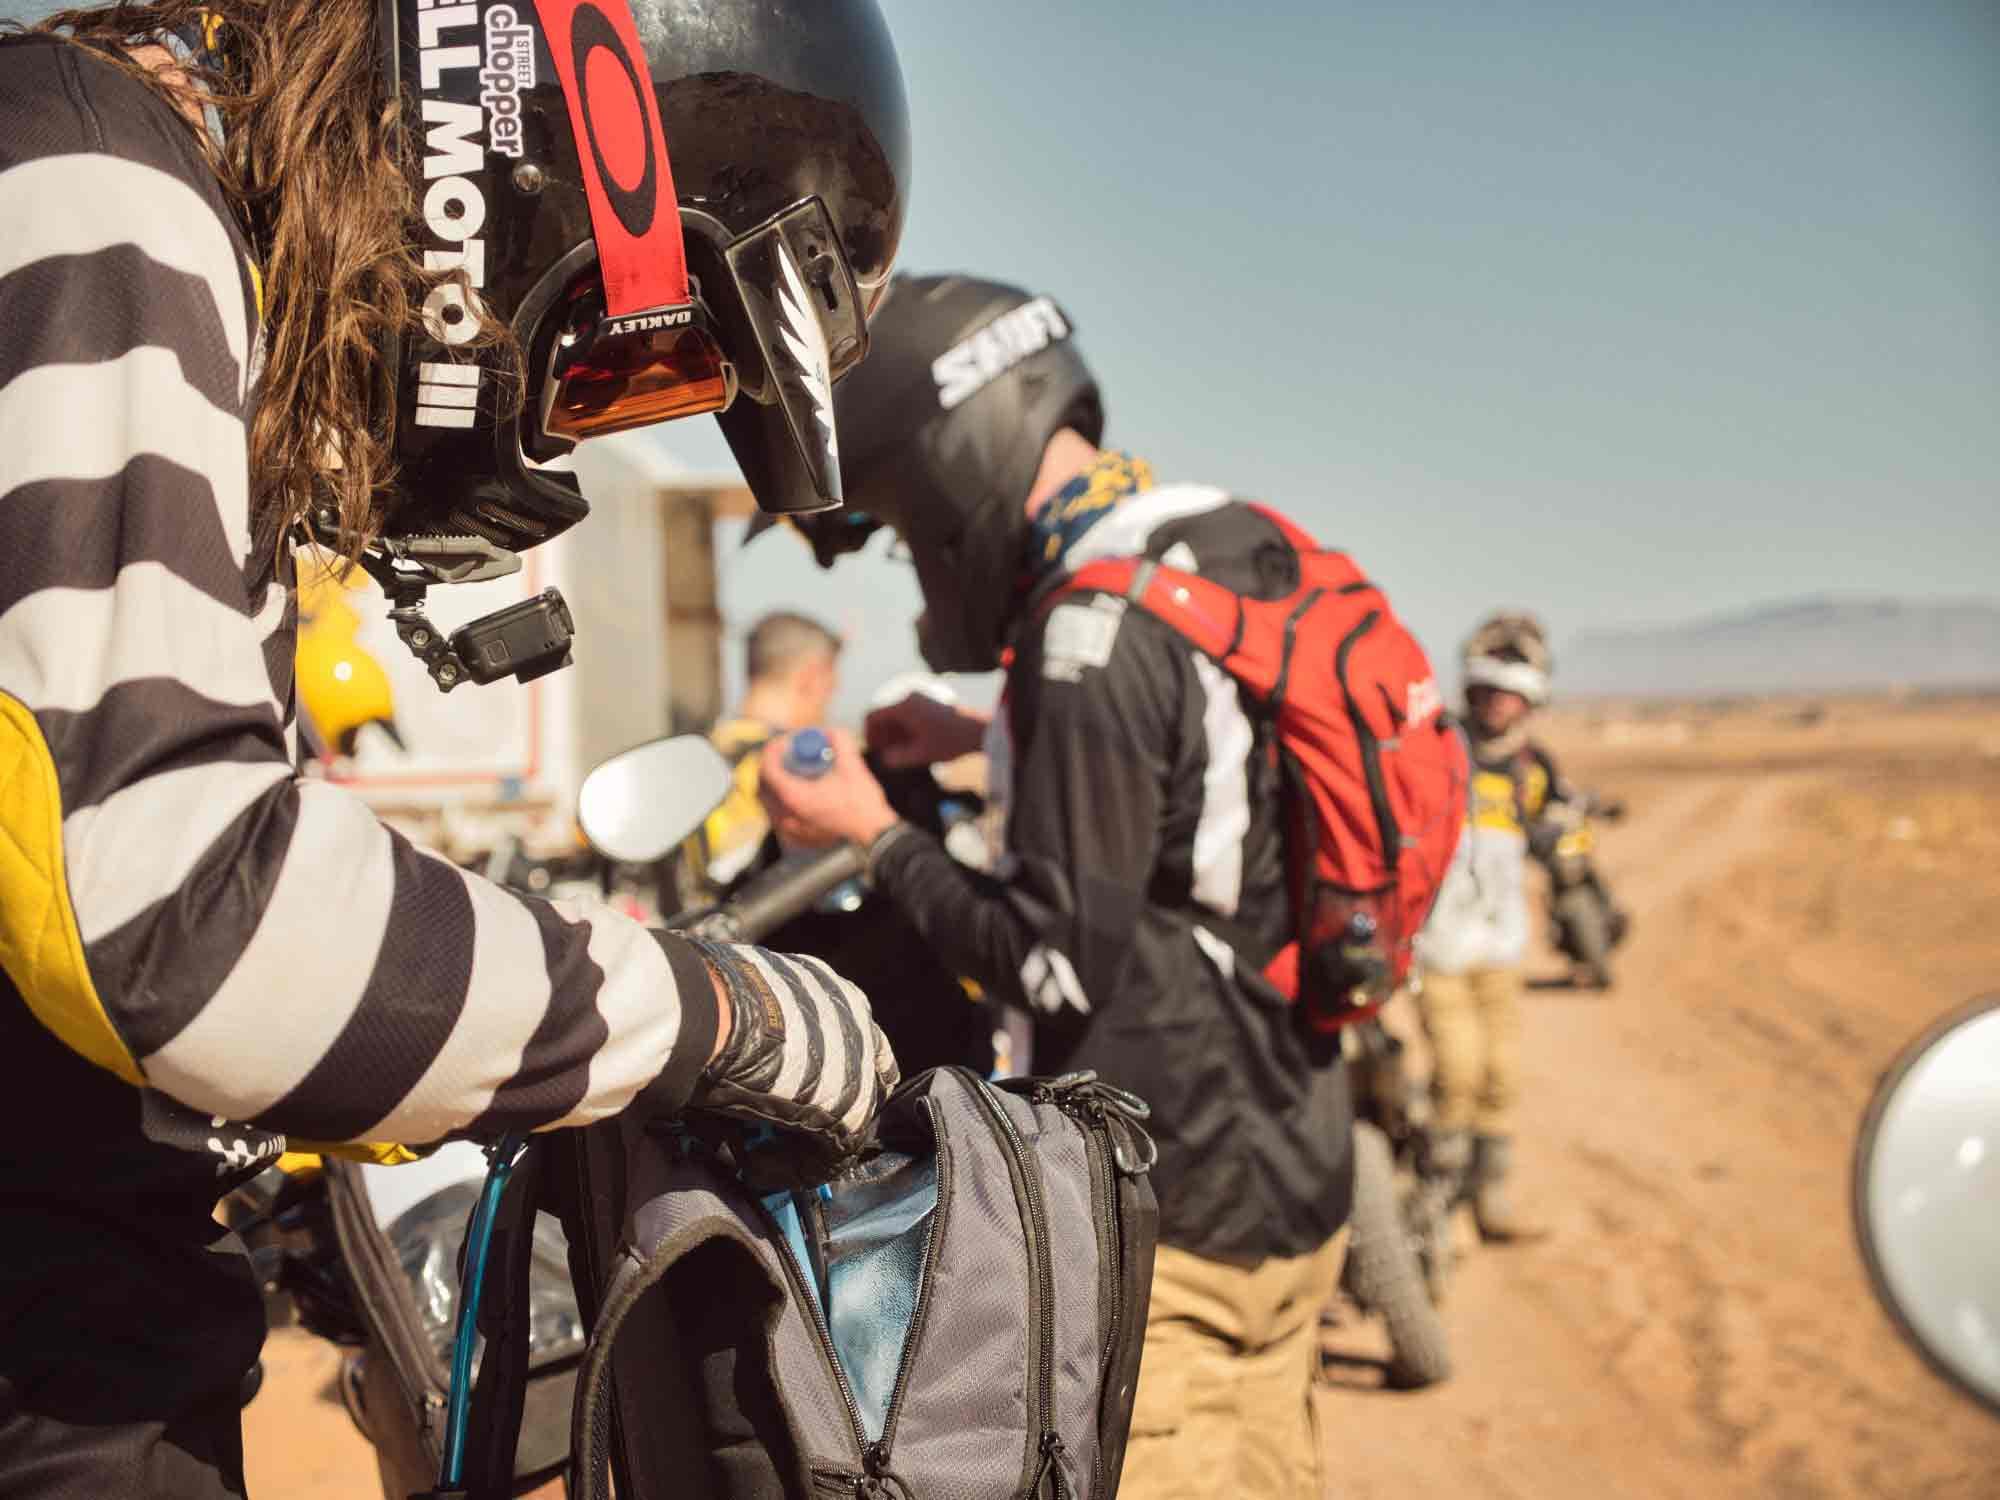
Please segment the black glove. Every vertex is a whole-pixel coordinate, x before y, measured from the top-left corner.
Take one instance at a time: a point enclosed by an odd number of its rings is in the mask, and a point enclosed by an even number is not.
[[[900,1077],[893,1055],[861,992],[818,960],[690,938],[726,993],[731,1024],[728,1043],[701,1075],[689,1103],[690,1110],[716,1113],[753,1126],[773,1126],[779,1135],[766,1146],[754,1144],[755,1131],[730,1133],[752,1143],[749,1157],[766,1148],[779,1156],[789,1149],[802,1155],[796,1172],[777,1170],[774,1177],[823,1175],[865,1145],[874,1114]],[[741,1167],[750,1165],[744,1154],[736,1151]]]
[[[1530,855],[1538,861],[1545,863],[1552,858],[1568,829],[1564,822],[1555,818],[1545,818],[1532,824],[1527,831],[1527,844]]]

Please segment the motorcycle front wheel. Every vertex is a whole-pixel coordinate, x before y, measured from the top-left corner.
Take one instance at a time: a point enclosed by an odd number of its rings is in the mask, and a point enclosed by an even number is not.
[[[1591,885],[1579,885],[1557,896],[1553,914],[1561,937],[1560,948],[1576,962],[1579,984],[1587,988],[1608,989],[1613,980],[1608,960],[1613,941],[1611,917],[1606,904]]]
[[[1425,1273],[1399,1207],[1390,1143],[1380,1130],[1364,1121],[1354,1126],[1355,1178],[1350,1244],[1342,1280],[1346,1292],[1367,1311],[1383,1317],[1392,1350],[1386,1373],[1387,1384],[1399,1389],[1418,1389],[1444,1381],[1452,1371],[1445,1330],[1431,1297]]]

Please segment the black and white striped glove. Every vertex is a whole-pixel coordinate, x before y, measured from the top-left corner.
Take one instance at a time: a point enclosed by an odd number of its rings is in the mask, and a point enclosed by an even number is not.
[[[875,1112],[900,1078],[889,1042],[875,1023],[864,994],[818,959],[778,954],[761,948],[689,939],[727,993],[731,1024],[727,1045],[700,1076],[689,1107],[813,1136],[842,1158],[862,1147]]]

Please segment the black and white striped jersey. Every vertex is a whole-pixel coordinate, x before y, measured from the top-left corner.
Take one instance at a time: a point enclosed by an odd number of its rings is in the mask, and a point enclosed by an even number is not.
[[[294,775],[290,743],[294,608],[252,550],[245,441],[259,332],[257,274],[188,127],[150,92],[101,60],[55,40],[23,39],[0,44],[0,970],[0,1192],[212,1185],[279,1149],[278,1131],[323,1141],[430,1141],[457,1130],[537,1127],[604,1117],[642,1094],[672,1109],[685,1102],[714,1045],[717,1003],[691,946],[607,911],[517,897],[411,845],[344,790]]]
[[[883,848],[875,875],[946,961],[1035,1018],[1032,1067],[1039,1074],[1089,1067],[1152,1105],[1163,1242],[1200,1254],[1237,1260],[1314,1251],[1344,1224],[1351,1195],[1351,1107],[1343,1069],[1311,1054],[1287,1003],[1255,970],[1291,937],[1278,774],[1270,722],[1250,710],[1236,681],[1168,626],[1112,595],[1080,593],[1021,623],[990,745],[994,794],[1004,801],[1005,830],[997,880],[962,869],[931,839],[905,836]],[[1170,485],[1130,495],[1064,554],[1072,569],[1096,557],[1149,555],[1251,595],[1274,597],[1297,587],[1296,559],[1270,521],[1210,486]]]

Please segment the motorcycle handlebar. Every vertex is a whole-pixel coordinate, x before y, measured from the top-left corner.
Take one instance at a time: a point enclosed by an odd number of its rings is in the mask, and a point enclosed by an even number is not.
[[[846,881],[862,875],[866,869],[865,851],[847,843],[828,849],[799,864],[782,866],[755,880],[738,895],[715,907],[676,918],[668,924],[714,941],[755,943],[812,907],[823,896]]]

